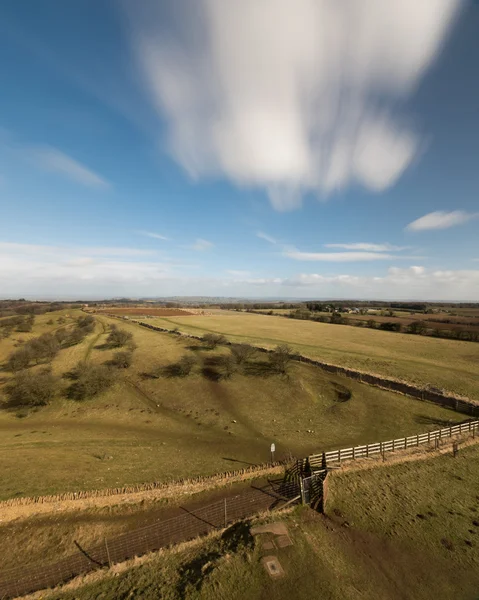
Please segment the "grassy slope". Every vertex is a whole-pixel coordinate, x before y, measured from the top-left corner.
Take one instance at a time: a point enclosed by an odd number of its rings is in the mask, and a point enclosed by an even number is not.
[[[352,327],[285,319],[280,317],[226,311],[222,313],[209,316],[196,316],[150,319],[149,323],[170,327],[179,326],[182,331],[199,334],[212,331],[223,333],[233,340],[250,342],[270,346],[286,342],[305,355],[335,364],[412,382],[417,384],[441,387],[451,392],[468,396],[479,400],[479,344],[394,333]]]
[[[133,324],[123,323],[123,327],[133,332],[137,345],[133,366],[127,371],[121,371],[115,386],[101,396],[79,403],[61,398],[24,418],[18,418],[14,412],[0,411],[0,499],[24,495],[55,493],[60,491],[99,488],[212,473],[268,460],[270,443],[276,442],[278,456],[289,450],[298,455],[411,434],[438,427],[443,421],[463,419],[462,415],[335,376],[330,376],[313,367],[295,364],[288,379],[278,376],[263,377],[237,374],[229,381],[214,382],[204,378],[198,367],[195,373],[184,379],[170,378],[146,379],[141,375],[157,363],[166,365],[188,352],[203,356],[211,354],[204,350],[190,350],[187,340],[147,330]],[[87,355],[91,361],[104,362],[112,353],[98,348],[104,341],[109,320],[101,316],[94,332],[80,345],[62,351],[53,362],[53,371],[62,374]],[[352,391],[352,400],[338,404],[335,385],[346,386]]]
[[[479,446],[475,445],[461,450],[456,458],[449,454],[432,459],[355,472],[334,473],[330,483],[330,493],[327,511],[343,516],[355,528],[366,530],[400,544],[406,548],[420,546],[428,557],[445,559],[474,571],[479,575]]]
[[[144,565],[130,569],[114,578],[110,577],[65,593],[48,596],[48,600],[89,600],[95,598],[106,600],[133,596],[148,600],[156,598],[209,600],[228,599],[264,600],[327,598],[331,600],[391,600],[414,598],[418,600],[476,600],[479,587],[479,537],[477,491],[472,483],[479,481],[479,448],[475,446],[461,452],[457,459],[448,456],[365,471],[334,474],[329,512],[334,508],[342,517],[324,518],[308,509],[299,509],[289,516],[271,516],[286,521],[294,545],[285,549],[263,551],[259,543],[254,544],[243,527],[234,537],[230,532],[222,540],[211,538],[179,551],[159,553]],[[260,563],[261,556],[268,553],[278,557],[287,575],[283,579],[272,581],[265,573]]]

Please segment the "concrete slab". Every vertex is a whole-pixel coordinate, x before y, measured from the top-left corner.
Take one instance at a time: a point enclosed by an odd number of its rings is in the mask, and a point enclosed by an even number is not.
[[[280,578],[284,576],[284,570],[279,562],[278,557],[271,555],[262,558],[261,561],[265,569],[271,578]]]
[[[262,545],[263,550],[271,550],[275,548],[275,544],[271,541],[264,541]]]
[[[280,535],[282,536],[278,536],[275,540],[276,545],[280,548],[285,548],[283,547],[291,546],[293,543],[291,539],[288,535]]]
[[[265,533],[272,533],[276,535],[288,535],[288,530],[286,526],[282,521],[277,523],[271,523],[259,526],[253,527],[251,530],[252,536]]]

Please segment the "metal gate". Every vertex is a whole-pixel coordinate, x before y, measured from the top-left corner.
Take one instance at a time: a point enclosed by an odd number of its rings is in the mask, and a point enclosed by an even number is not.
[[[301,479],[300,484],[301,495],[302,503],[309,506],[314,509],[323,512],[323,501],[324,495],[323,488],[323,484],[327,474],[326,468],[313,473],[312,475]]]

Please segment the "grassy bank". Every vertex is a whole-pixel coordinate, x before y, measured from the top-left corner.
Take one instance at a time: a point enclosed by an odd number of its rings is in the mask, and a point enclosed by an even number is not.
[[[290,320],[279,317],[248,313],[237,313],[229,311],[218,312],[214,315],[148,319],[148,323],[171,328],[178,326],[181,331],[198,334],[209,332],[222,333],[232,340],[257,344],[272,347],[281,343],[287,343],[304,355],[337,365],[399,379],[423,386],[430,385],[479,400],[479,344],[439,339],[306,321]]]

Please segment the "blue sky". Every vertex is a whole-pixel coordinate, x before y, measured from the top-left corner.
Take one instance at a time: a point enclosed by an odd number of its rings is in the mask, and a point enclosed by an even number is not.
[[[222,296],[479,300],[479,79],[476,72],[479,59],[479,5],[465,0],[401,0],[339,3],[327,0],[245,0],[227,3],[222,0],[121,1],[3,0],[0,4],[0,296],[71,297],[209,295]]]

